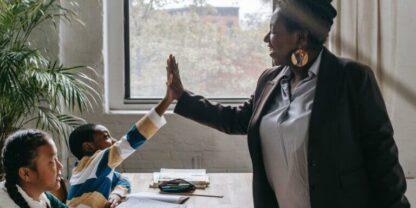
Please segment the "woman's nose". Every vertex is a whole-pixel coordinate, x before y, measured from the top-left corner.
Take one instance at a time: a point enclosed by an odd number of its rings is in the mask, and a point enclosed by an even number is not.
[[[268,32],[264,37],[264,39],[263,39],[265,43],[269,43],[270,41],[270,32]]]

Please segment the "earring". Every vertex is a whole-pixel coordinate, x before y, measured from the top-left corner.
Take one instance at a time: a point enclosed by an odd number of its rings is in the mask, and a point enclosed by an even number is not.
[[[304,67],[308,63],[309,59],[308,54],[305,50],[301,49],[297,49],[296,51],[292,53],[291,57],[291,61],[294,66],[300,67]]]

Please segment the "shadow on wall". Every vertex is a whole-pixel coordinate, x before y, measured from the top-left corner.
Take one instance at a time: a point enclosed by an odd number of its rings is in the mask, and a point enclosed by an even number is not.
[[[409,103],[410,103],[413,108],[416,109],[416,91],[412,90],[411,87],[407,86],[398,79],[394,77],[391,73],[387,72],[384,67],[379,64],[378,72],[377,75],[380,81],[381,79],[382,81],[382,85],[388,86],[389,87],[402,98],[408,102]],[[357,51],[357,57],[361,57],[361,61],[359,62],[363,62],[368,64],[375,65],[367,55],[362,53],[361,51],[349,45],[342,45],[342,49],[348,54],[353,54]],[[341,42],[343,42],[342,39]]]
[[[398,94],[405,100],[410,103],[412,107],[416,109],[416,93],[408,86],[407,86],[401,82],[396,78],[395,78],[389,73],[385,71],[383,67],[381,67],[380,70],[382,77],[383,83],[384,83],[388,86],[389,86]]]

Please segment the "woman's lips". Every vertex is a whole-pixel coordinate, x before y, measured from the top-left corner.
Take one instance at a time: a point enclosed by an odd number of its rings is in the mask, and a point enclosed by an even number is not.
[[[274,49],[271,47],[269,47],[269,54],[272,55],[276,53]]]

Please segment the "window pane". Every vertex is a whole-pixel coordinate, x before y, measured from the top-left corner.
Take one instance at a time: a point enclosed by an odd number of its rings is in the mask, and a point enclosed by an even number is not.
[[[174,54],[179,64],[180,75],[185,88],[210,98],[245,98],[250,96],[254,91],[257,80],[262,71],[271,65],[271,59],[268,55],[267,45],[262,41],[269,27],[269,21],[272,11],[272,0],[136,0],[130,0],[129,18],[130,26],[130,92],[131,98],[162,98],[165,93],[166,69],[166,59],[170,53]]]

